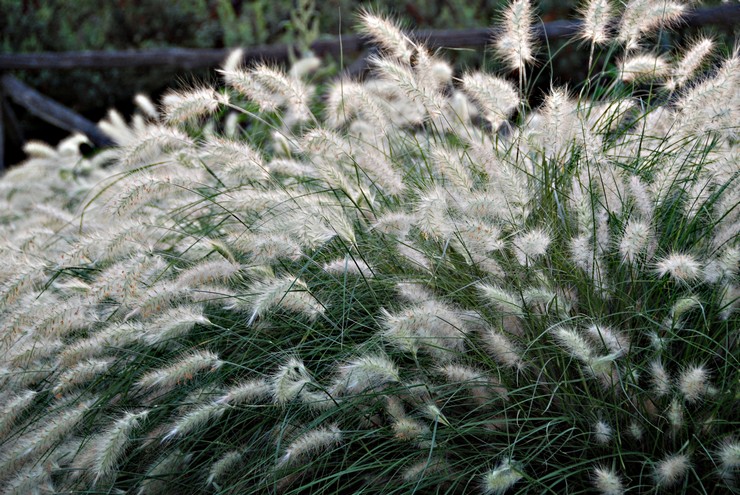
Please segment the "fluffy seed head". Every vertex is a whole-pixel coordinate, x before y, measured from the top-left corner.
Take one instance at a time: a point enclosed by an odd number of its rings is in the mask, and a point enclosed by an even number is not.
[[[609,40],[608,24],[610,20],[611,12],[611,7],[608,0],[590,0],[581,11],[583,23],[580,34],[582,38],[588,40],[597,45],[605,43]]]
[[[640,54],[628,58],[624,60],[619,64],[620,76],[622,80],[627,83],[642,82],[653,79],[657,79],[666,76],[669,72],[669,68],[668,64],[662,57],[645,54]]]
[[[612,427],[606,422],[602,420],[598,420],[594,427],[594,438],[598,444],[605,445],[611,442],[614,432]]]
[[[624,487],[620,477],[614,469],[601,466],[593,469],[592,476],[592,481],[595,488],[599,491],[600,495],[622,495],[624,492]]]
[[[335,424],[331,426],[312,430],[302,435],[295,440],[286,448],[285,453],[278,462],[279,467],[294,465],[308,461],[308,456],[319,454],[323,451],[329,450],[333,446],[339,444],[342,440],[342,434],[340,429]]]
[[[502,495],[518,481],[523,477],[520,471],[515,466],[510,458],[506,458],[495,467],[484,475],[483,480],[483,490],[486,495]]]
[[[529,0],[514,0],[509,5],[504,14],[501,32],[495,41],[496,52],[507,64],[510,69],[522,71],[526,65],[534,61],[534,41],[531,28],[534,16]]]
[[[228,103],[228,99],[225,95],[218,93],[211,88],[202,88],[193,90],[181,92],[174,91],[167,94],[163,97],[162,103],[164,116],[166,121],[173,124],[190,122],[203,116],[211,114],[218,110],[219,106]]]
[[[379,45],[388,54],[396,58],[405,63],[410,63],[414,50],[414,45],[411,41],[393,22],[386,18],[375,15],[364,9],[360,14],[360,19],[363,32]]]
[[[686,51],[675,67],[671,70],[671,76],[666,85],[668,89],[673,90],[680,88],[690,81],[696,71],[701,68],[704,62],[711,54],[714,48],[714,42],[708,38],[700,38],[693,43]]]
[[[709,375],[708,371],[701,365],[697,365],[688,368],[681,373],[678,380],[678,387],[687,402],[691,403],[695,402],[703,395],[707,392]]]
[[[654,466],[654,476],[656,484],[663,487],[670,487],[675,485],[686,476],[691,466],[689,456],[685,454],[676,454],[668,456]]]
[[[462,79],[462,87],[466,94],[482,109],[484,118],[490,122],[495,131],[511,114],[520,103],[520,98],[513,84],[504,79],[479,72],[466,73]]]
[[[668,374],[660,360],[655,360],[650,365],[650,370],[653,389],[657,397],[661,397],[670,393],[671,385],[671,381]]]
[[[661,277],[669,275],[676,281],[682,283],[688,283],[698,279],[702,272],[700,263],[691,255],[679,253],[673,253],[659,261],[656,265],[656,272]]]
[[[512,241],[518,261],[523,265],[535,260],[545,255],[552,239],[543,229],[534,229],[530,231],[516,236]]]

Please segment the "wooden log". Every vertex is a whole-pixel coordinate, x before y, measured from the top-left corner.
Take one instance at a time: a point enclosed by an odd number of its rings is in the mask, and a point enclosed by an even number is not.
[[[119,51],[88,51],[55,53],[47,52],[16,54],[0,54],[0,70],[81,69],[98,69],[151,66],[165,66],[183,69],[192,69],[218,66],[228,55],[231,49],[199,49],[166,48],[162,49]],[[425,42],[432,48],[460,48],[483,47],[490,43],[496,31],[488,28],[460,30],[435,30],[421,31],[411,34],[415,38]],[[683,17],[682,25],[692,27],[707,25],[733,26],[740,25],[740,5],[722,5],[690,11]],[[317,56],[357,53],[367,47],[368,41],[359,35],[345,35],[335,38],[315,41],[310,47]],[[283,44],[245,48],[244,61],[248,63],[257,60],[282,62],[287,60],[289,52],[296,50],[295,46]],[[561,20],[536,25],[533,32],[538,39],[556,39],[573,36],[582,24],[576,20]]]
[[[94,123],[54,100],[45,96],[9,74],[4,74],[0,79],[0,87],[9,98],[35,116],[65,130],[72,132],[78,131],[84,134],[97,146],[108,146],[114,144],[113,140],[103,133]]]

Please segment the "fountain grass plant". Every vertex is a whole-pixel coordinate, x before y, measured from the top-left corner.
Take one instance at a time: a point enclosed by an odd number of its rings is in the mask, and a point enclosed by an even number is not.
[[[504,16],[504,30],[494,46],[516,76],[471,71],[456,77],[446,63],[381,16],[362,13],[363,31],[379,45],[372,79],[335,81],[320,95],[305,77],[317,60],[302,60],[288,73],[266,65],[241,67],[237,52],[220,70],[226,86],[172,92],[156,107],[140,96],[141,113],[128,124],[114,111],[101,125],[120,145],[87,159],[79,154],[79,135],[54,146],[29,142],[27,161],[0,180],[2,254],[0,296],[1,349],[0,484],[3,494],[60,493],[214,494],[445,493],[725,493],[738,489],[740,438],[738,430],[738,285],[740,198],[737,140],[740,76],[738,51],[720,59],[708,40],[699,40],[686,54],[648,52],[644,41],[683,12],[683,3],[632,0],[619,26],[608,25],[609,4],[595,0],[585,7],[584,37],[593,47],[593,75],[580,92],[554,87],[537,109],[526,104],[536,46],[529,46],[534,12],[526,0],[516,0]]]

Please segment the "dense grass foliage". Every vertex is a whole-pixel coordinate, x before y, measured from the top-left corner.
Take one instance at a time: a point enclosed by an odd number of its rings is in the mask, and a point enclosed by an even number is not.
[[[362,30],[379,44],[372,80],[340,80],[319,95],[305,78],[321,61],[302,59],[287,73],[267,66],[239,67],[232,56],[220,72],[226,87],[171,92],[157,106],[139,96],[140,113],[128,124],[114,111],[101,125],[120,145],[89,159],[79,155],[79,135],[53,148],[38,142],[27,145],[28,160],[1,180],[0,339],[0,486],[3,493],[386,493],[726,493],[737,489],[740,460],[738,425],[738,281],[740,210],[737,121],[740,114],[740,56],[716,54],[710,39],[671,54],[646,50],[643,38],[681,17],[682,3],[630,1],[618,26],[609,25],[608,3],[596,0],[586,5],[583,37],[596,55],[619,58],[618,71],[607,73],[595,66],[581,93],[553,87],[540,108],[527,107],[534,11],[526,0],[510,3],[493,49],[513,75],[470,72],[460,75],[382,16],[362,14]]]

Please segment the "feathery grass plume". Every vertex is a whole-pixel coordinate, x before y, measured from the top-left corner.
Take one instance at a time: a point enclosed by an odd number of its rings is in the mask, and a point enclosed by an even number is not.
[[[221,68],[225,71],[232,71],[240,68],[242,65],[244,57],[244,50],[241,48],[237,48],[231,50],[226,58],[223,62]]]
[[[421,349],[433,355],[439,359],[450,359],[455,355],[464,351],[467,328],[458,314],[441,302],[432,299],[422,304],[416,305],[394,313],[383,310],[382,325],[384,329],[381,335],[395,346],[415,354]]]
[[[355,82],[343,80],[331,86],[327,96],[327,104],[326,109],[327,119],[326,123],[329,127],[338,128],[350,123],[354,117],[361,118],[372,124],[374,131],[383,135],[389,130],[390,120],[387,107],[385,108],[384,101],[372,92],[366,85]]]
[[[672,307],[670,312],[670,316],[673,322],[677,322],[685,315],[695,309],[702,306],[702,301],[697,297],[692,295],[687,297],[683,297],[677,300]]]
[[[505,315],[512,315],[521,318],[525,317],[524,308],[524,302],[502,288],[494,285],[479,283],[477,287],[483,298],[494,306],[496,310]]]
[[[505,79],[479,72],[473,72],[464,74],[461,81],[463,90],[482,111],[484,117],[491,125],[494,132],[509,118],[512,113],[521,103],[519,95],[513,84]]]
[[[692,78],[710,56],[714,48],[715,44],[712,39],[705,37],[701,37],[693,42],[684,52],[682,57],[678,62],[671,70],[671,75],[666,83],[666,87],[670,90],[673,91],[686,85]]]
[[[121,349],[140,340],[145,332],[142,322],[117,322],[98,330],[91,336],[87,338],[79,340],[65,346],[58,357],[60,364],[65,367],[69,367],[82,360],[98,357],[106,353],[115,349]]]
[[[212,324],[203,314],[203,309],[199,306],[179,306],[167,310],[148,322],[145,328],[143,339],[149,345],[155,346],[188,334],[196,325],[207,326]]]
[[[86,401],[70,408],[62,406],[56,412],[44,416],[43,424],[39,424],[32,430],[28,431],[0,456],[0,477],[5,477],[13,467],[22,465],[28,461],[35,460],[40,456],[48,452],[77,428],[90,406]]]
[[[283,404],[291,401],[308,392],[307,385],[313,383],[312,377],[302,362],[295,358],[290,358],[287,362],[280,366],[276,372],[272,376],[270,380],[272,395],[276,403]]]
[[[216,354],[209,351],[197,351],[184,356],[180,359],[169,366],[151,371],[140,377],[136,384],[137,388],[141,390],[151,390],[156,388],[163,393],[167,392],[179,384],[184,384],[194,379],[197,374],[204,371],[209,372],[217,370],[223,363]]]
[[[186,298],[189,293],[190,289],[183,287],[176,283],[169,280],[163,280],[156,283],[129,302],[134,309],[127,317],[137,316],[146,319],[155,314],[163,311]]]
[[[740,83],[740,50],[736,49],[729,58],[725,59],[713,77],[708,78],[697,84],[684,93],[676,103],[681,119],[678,124],[687,131],[699,134],[708,131],[730,138],[736,138],[737,134],[736,118],[740,103],[738,99],[736,88]]]
[[[396,365],[386,357],[382,355],[366,355],[353,360],[339,367],[335,383],[334,390],[339,393],[355,395],[382,387],[389,383],[394,383],[399,381],[400,377],[398,369]]]
[[[679,283],[686,284],[697,280],[701,277],[702,269],[700,262],[692,255],[680,253],[673,253],[661,259],[656,263],[655,270],[658,276],[661,277],[668,275],[674,280]]]
[[[359,168],[359,172],[366,175],[373,183],[377,187],[390,194],[397,196],[402,194],[406,189],[406,185],[403,181],[403,177],[393,162],[387,155],[385,151],[360,140],[352,141],[355,146],[355,162]]]
[[[639,442],[644,438],[645,434],[645,429],[636,421],[631,421],[627,426],[627,432],[631,438]]]
[[[470,173],[469,168],[464,157],[462,157],[456,152],[444,146],[436,145],[432,145],[430,152],[430,157],[434,168],[437,168],[442,176],[448,181],[456,187],[466,190],[472,190],[474,185],[473,178]]]
[[[163,113],[165,121],[172,124],[179,124],[192,122],[199,118],[215,113],[221,105],[228,105],[228,98],[224,95],[219,93],[209,87],[185,91],[171,91],[162,98]]]
[[[487,349],[493,358],[501,365],[518,370],[524,369],[526,365],[523,359],[523,351],[500,331],[492,328],[487,328],[482,332],[481,336]]]
[[[710,387],[709,382],[709,373],[703,365],[695,365],[687,368],[678,376],[678,389],[683,395],[685,400],[690,403],[694,403],[707,393]]]
[[[162,439],[162,443],[177,437],[187,436],[199,429],[210,426],[217,419],[227,410],[228,405],[217,402],[202,405],[188,412],[179,418],[172,424],[168,425],[168,430],[166,435]]]
[[[113,364],[113,360],[109,359],[102,360],[98,359],[91,359],[83,361],[60,375],[57,382],[51,390],[56,397],[60,398],[70,391],[88,384],[88,383],[105,374]]]
[[[735,475],[736,477],[740,470],[740,442],[734,439],[725,439],[716,450],[716,456],[719,460],[720,464],[718,467],[720,474],[723,478],[730,478],[733,482]]]
[[[490,398],[491,391],[503,397],[507,396],[507,389],[492,377],[487,375],[484,371],[468,366],[457,364],[444,364],[438,368],[439,372],[443,375],[448,383],[465,387],[471,390],[473,398],[480,404],[486,404]]]
[[[653,228],[646,222],[635,219],[630,219],[626,224],[619,245],[619,251],[623,262],[633,264],[637,263],[642,255],[647,251],[654,237]]]
[[[594,426],[593,434],[595,439],[597,443],[601,445],[605,445],[609,444],[612,440],[614,435],[614,430],[608,423],[603,420],[598,420]]]
[[[590,0],[578,10],[583,23],[579,33],[580,37],[596,45],[604,44],[610,40],[609,25],[611,18],[611,12],[612,8],[608,0]]]
[[[3,495],[39,495],[57,492],[52,482],[50,466],[39,463],[22,467],[14,477],[4,480],[2,484],[3,491]]]
[[[428,426],[419,421],[409,417],[401,417],[394,418],[392,429],[394,438],[404,442],[411,442],[418,441],[429,435],[430,431]]]
[[[225,67],[218,71],[223,78],[225,83],[234,89],[239,93],[257,104],[261,111],[268,112],[275,111],[285,103],[285,98],[281,95],[266,87],[253,77],[252,72],[238,67],[230,68]]]
[[[570,354],[585,363],[588,363],[594,360],[596,354],[593,348],[587,340],[580,335],[575,329],[560,327],[553,330],[552,334],[559,344],[565,348]]]
[[[361,10],[359,14],[361,30],[361,32],[371,38],[386,54],[395,58],[406,64],[410,64],[413,55],[415,51],[415,44],[398,28],[396,24],[387,18],[373,14],[367,10]]]
[[[5,398],[5,403],[0,412],[0,438],[4,438],[13,427],[17,421],[32,404],[38,392],[31,390],[26,391],[17,395]]]
[[[280,467],[294,466],[302,464],[310,460],[310,456],[317,455],[330,450],[333,447],[338,445],[342,442],[343,436],[341,431],[337,425],[329,425],[331,426],[313,429],[302,434],[288,445],[283,456],[279,460],[277,464]]]
[[[323,270],[329,273],[340,276],[348,274],[370,278],[374,277],[374,272],[366,262],[361,259],[347,257],[339,259],[324,264]]]
[[[595,324],[586,328],[587,335],[596,343],[606,347],[607,350],[611,353],[617,354],[626,353],[630,346],[629,340],[626,335],[607,326]]]
[[[440,472],[449,472],[450,468],[449,464],[445,459],[439,458],[424,458],[424,459],[411,465],[404,469],[402,477],[404,481],[410,481],[415,482],[427,475],[434,474]]]
[[[260,64],[253,69],[250,73],[251,77],[262,87],[272,92],[280,97],[286,104],[290,113],[285,117],[286,121],[304,122],[312,118],[312,114],[308,105],[311,94],[311,92],[305,84],[296,78],[289,77],[282,72],[278,70],[270,68],[266,65]]]
[[[670,403],[666,412],[665,415],[671,427],[671,432],[673,436],[684,427],[684,407],[681,401],[675,398]]]
[[[416,225],[424,235],[434,238],[449,238],[454,230],[450,216],[450,193],[440,187],[434,187],[420,193],[415,205],[416,221]]]
[[[656,463],[653,468],[653,475],[657,486],[664,487],[670,487],[674,486],[684,478],[688,474],[691,464],[689,456],[685,454],[675,454],[664,457],[664,459]]]
[[[593,485],[598,491],[600,495],[623,495],[625,492],[623,484],[619,475],[614,469],[602,466],[600,466],[593,469],[592,474],[592,479]]]
[[[207,484],[211,485],[215,485],[215,482],[219,482],[230,475],[232,473],[243,463],[243,455],[240,451],[232,450],[222,456],[212,464],[209,473],[207,480]]]
[[[482,484],[483,492],[488,495],[502,495],[524,477],[519,467],[515,464],[511,458],[504,458],[496,467],[484,474]]]
[[[398,86],[411,101],[421,104],[428,115],[433,118],[439,117],[443,114],[443,110],[446,101],[442,93],[429,85],[421,76],[416,74],[408,65],[400,63],[392,59],[375,56],[371,56],[368,61],[382,79],[389,81]]]
[[[534,14],[529,0],[514,0],[508,6],[504,13],[501,29],[495,40],[494,45],[497,53],[506,63],[511,70],[524,71],[525,65],[534,61],[534,37],[532,33],[532,25],[534,21]]]
[[[267,380],[261,379],[255,379],[240,383],[227,389],[225,394],[218,399],[217,402],[234,406],[242,404],[250,404],[265,398],[271,397],[273,389],[271,384]]]
[[[652,389],[658,398],[668,395],[671,390],[671,379],[660,360],[655,360],[650,363],[649,370],[651,375]]]
[[[666,76],[670,73],[670,68],[667,62],[663,57],[646,54],[636,54],[622,60],[618,65],[621,80],[626,83],[632,83],[645,82],[651,80],[660,79]]]
[[[620,22],[617,40],[625,44],[627,50],[634,50],[639,46],[640,38],[650,32],[677,22],[684,14],[686,6],[679,3],[663,0],[630,0],[626,5]]]
[[[97,483],[99,479],[105,479],[115,471],[118,464],[126,449],[131,441],[131,436],[140,425],[147,417],[150,411],[144,411],[139,413],[127,412],[121,417],[114,421],[108,429],[94,437],[89,447],[94,454],[90,472],[94,475],[93,484]]]
[[[303,78],[314,72],[321,67],[322,62],[320,58],[313,56],[306,56],[295,61],[292,65],[287,76],[297,79]]]
[[[215,282],[225,282],[237,275],[242,269],[241,265],[225,259],[219,259],[217,260],[201,262],[179,274],[177,278],[177,283],[184,287],[189,287],[198,286]]]
[[[251,315],[248,322],[250,326],[256,319],[264,316],[275,307],[300,314],[305,315],[309,320],[313,320],[324,312],[324,308],[309,290],[307,284],[302,280],[289,275],[276,278],[253,282],[249,290],[250,294],[246,298],[246,303]],[[243,302],[239,301],[236,306],[241,306]]]
[[[512,244],[515,250],[515,254],[517,259],[521,265],[526,265],[531,263],[546,255],[549,246],[552,238],[542,229],[537,228],[518,235],[512,240]]]
[[[260,153],[248,144],[215,136],[208,136],[201,147],[203,158],[211,168],[215,169],[217,175],[223,175],[240,182],[245,181],[263,180],[269,177],[268,170]]]
[[[146,117],[155,121],[159,119],[160,116],[155,104],[153,102],[149,97],[140,93],[135,95],[134,100],[133,100],[137,107],[144,115]]]

